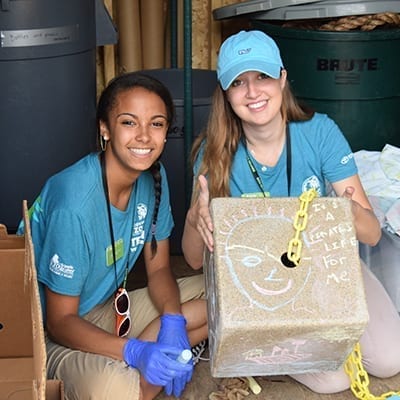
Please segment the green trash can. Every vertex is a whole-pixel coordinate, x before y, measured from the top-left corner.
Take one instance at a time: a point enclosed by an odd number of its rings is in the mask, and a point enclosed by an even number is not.
[[[288,28],[275,24],[253,19],[252,27],[263,31],[275,39],[281,50],[281,55],[294,93],[302,100],[319,112],[326,113],[338,123],[354,151],[362,150],[381,151],[386,143],[400,147],[400,29],[385,29],[366,32],[360,31],[338,32]]]

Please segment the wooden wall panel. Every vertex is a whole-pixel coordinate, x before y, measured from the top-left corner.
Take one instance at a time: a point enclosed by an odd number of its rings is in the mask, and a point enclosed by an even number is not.
[[[212,10],[232,4],[243,2],[244,0],[240,1],[236,0],[208,0],[211,6],[210,11],[209,30],[210,28],[210,43],[209,62],[211,69],[215,69],[217,64],[218,50],[224,40],[230,35],[243,29],[248,29],[249,26],[247,18],[238,18],[216,21],[212,16]],[[195,2],[201,2],[201,0],[192,0]],[[192,24],[196,24],[195,19]]]
[[[210,54],[211,50],[210,45],[210,11],[210,3],[206,1],[193,1],[192,10],[192,64],[193,68],[207,69],[210,68]]]
[[[142,65],[143,69],[147,69],[160,68],[164,67],[165,57],[165,44],[164,39],[166,35],[166,31],[167,11],[164,7],[163,1],[157,0],[140,1],[140,7],[141,31],[142,35],[141,39],[142,51]]]
[[[109,82],[116,74],[115,45],[105,45],[104,48],[104,70],[103,75],[105,83]],[[109,13],[113,21],[115,13],[113,9],[113,0],[105,0],[104,3]]]
[[[119,31],[118,52],[118,72],[121,73],[142,69],[142,57],[141,34],[140,11],[140,4],[139,0],[117,0],[117,8],[116,23]]]
[[[97,48],[97,61],[98,91],[100,92],[113,76],[124,72],[152,68],[170,68],[170,58],[171,42],[169,33],[171,21],[168,5],[169,0],[103,0],[118,30],[118,44],[104,46]],[[215,69],[218,50],[223,40],[232,33],[248,27],[248,20],[235,18],[229,20],[217,21],[213,19],[212,10],[227,5],[239,2],[234,0],[192,0],[192,67],[202,69]],[[177,0],[177,66],[181,68],[184,66],[184,42],[185,38],[184,25],[184,0]]]

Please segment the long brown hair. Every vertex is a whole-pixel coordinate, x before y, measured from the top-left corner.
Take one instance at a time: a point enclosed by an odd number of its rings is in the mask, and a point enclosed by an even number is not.
[[[230,197],[230,189],[229,185],[233,158],[236,152],[243,133],[241,120],[234,112],[227,100],[226,94],[218,84],[213,95],[212,103],[207,126],[196,139],[193,144],[191,155],[192,166],[198,157],[201,149],[203,153],[198,173],[207,176],[210,198],[221,197]],[[283,120],[287,122],[308,120],[312,118],[314,111],[304,105],[300,104],[292,92],[288,81],[287,80],[283,92],[281,110]],[[196,178],[192,198],[192,203],[197,199],[199,191],[198,183]]]

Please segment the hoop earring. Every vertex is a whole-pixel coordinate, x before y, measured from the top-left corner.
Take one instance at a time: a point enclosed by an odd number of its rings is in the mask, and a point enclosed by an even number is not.
[[[100,133],[99,138],[100,146],[102,151],[105,152],[107,147],[107,141]]]

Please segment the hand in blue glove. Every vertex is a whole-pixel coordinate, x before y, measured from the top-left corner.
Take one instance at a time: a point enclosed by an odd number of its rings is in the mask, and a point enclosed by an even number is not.
[[[160,317],[161,325],[157,340],[158,343],[173,346],[178,348],[182,351],[186,349],[191,349],[186,328],[186,319],[181,315],[169,314],[165,314]],[[179,397],[184,389],[187,383],[191,380],[193,371],[193,362],[191,359],[188,364],[192,368],[186,373],[178,376],[165,386],[165,391],[167,395],[171,395],[172,393],[177,397]]]
[[[147,381],[151,384],[158,386],[165,386],[171,383],[174,378],[185,376],[192,371],[192,366],[179,363],[176,359],[182,351],[178,348],[167,345],[139,340],[132,338],[127,341],[123,350],[123,356],[126,363],[132,367],[137,368]]]

